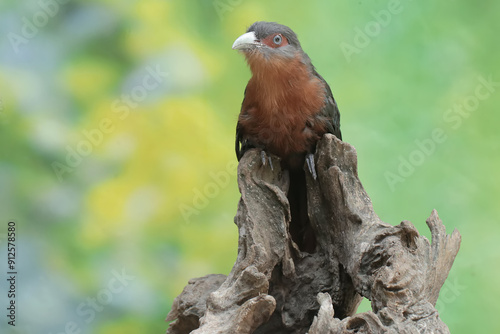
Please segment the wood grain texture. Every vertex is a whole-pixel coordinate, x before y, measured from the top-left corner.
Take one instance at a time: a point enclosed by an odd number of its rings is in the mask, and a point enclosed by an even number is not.
[[[320,334],[333,333],[449,333],[447,326],[441,321],[435,307],[439,292],[447,277],[460,246],[461,236],[456,230],[449,236],[434,209],[427,222],[432,234],[432,243],[418,233],[413,224],[405,220],[396,226],[382,222],[373,209],[371,201],[358,178],[356,151],[352,146],[327,133],[319,142],[315,156],[318,180],[314,181],[308,173],[307,183],[309,216],[317,241],[316,250],[311,253],[301,252],[289,234],[290,212],[286,194],[289,186],[288,172],[280,170],[278,158],[274,157],[274,169],[262,165],[259,150],[249,150],[241,160],[238,169],[238,180],[241,196],[235,221],[239,229],[239,243],[237,260],[229,276],[211,275],[193,280],[176,299],[167,320],[173,320],[167,332],[171,334],[298,333]],[[371,301],[373,311],[354,314],[363,296]]]

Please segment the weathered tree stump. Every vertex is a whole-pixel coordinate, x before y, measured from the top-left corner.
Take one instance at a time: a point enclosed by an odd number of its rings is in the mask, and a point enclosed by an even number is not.
[[[168,330],[169,334],[302,333],[316,334],[365,333],[449,333],[447,326],[441,321],[434,306],[460,246],[461,237],[457,229],[449,236],[434,209],[427,222],[432,234],[432,244],[416,230],[408,220],[394,226],[382,222],[373,210],[372,203],[358,179],[356,150],[332,135],[325,135],[318,144],[315,159],[318,178],[315,182],[307,172],[307,182],[309,217],[318,242],[314,253],[301,252],[289,234],[290,211],[287,196],[289,179],[286,171],[280,171],[278,158],[273,158],[274,169],[262,165],[260,151],[252,150],[246,153],[238,166],[238,180],[241,197],[235,221],[239,229],[238,259],[229,275],[210,275],[192,280],[175,301],[166,321],[173,321]],[[354,314],[363,296],[370,299],[373,311]]]

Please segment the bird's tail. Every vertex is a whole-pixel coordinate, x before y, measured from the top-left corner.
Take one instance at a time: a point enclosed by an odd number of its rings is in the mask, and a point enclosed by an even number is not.
[[[288,193],[288,198],[290,206],[291,217],[290,228],[290,232],[292,239],[298,246],[301,251],[312,253],[315,251],[316,245],[316,238],[308,217],[307,196],[307,192],[305,171],[302,168],[289,170],[290,181],[290,185]]]

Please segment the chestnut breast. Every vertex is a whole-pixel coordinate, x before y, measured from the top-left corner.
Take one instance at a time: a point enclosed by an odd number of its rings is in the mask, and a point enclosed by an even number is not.
[[[325,103],[325,89],[322,82],[315,76],[311,72],[301,60],[299,55],[292,59],[266,59],[259,53],[254,53],[247,58],[253,75],[247,86],[239,121],[244,137],[247,138],[257,146],[261,147],[285,160],[295,154],[303,154],[312,151],[317,141],[326,131],[326,127],[317,117]]]

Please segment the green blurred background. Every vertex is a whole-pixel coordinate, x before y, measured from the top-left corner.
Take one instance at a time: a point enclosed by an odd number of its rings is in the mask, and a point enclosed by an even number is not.
[[[500,94],[498,1],[355,1],[146,0],[66,1],[1,1],[0,10],[0,207],[1,230],[0,331],[12,333],[63,333],[78,329],[83,333],[163,333],[169,325],[164,322],[173,300],[192,277],[229,272],[236,257],[237,230],[233,222],[239,196],[235,175],[234,130],[245,86],[250,74],[242,56],[230,49],[233,42],[255,20],[277,21],[293,28],[318,71],[329,82],[340,107],[343,139],[357,147],[360,177],[381,219],[391,224],[410,219],[424,236],[431,237],[424,221],[435,207],[450,233],[456,227],[463,236],[461,249],[436,306],[452,333],[500,333],[498,300],[500,268],[499,238]],[[6,237],[8,220],[17,222],[18,311],[16,328],[6,325]],[[434,130],[444,132],[439,142],[429,143]],[[369,310],[369,303],[364,301],[359,311]]]

